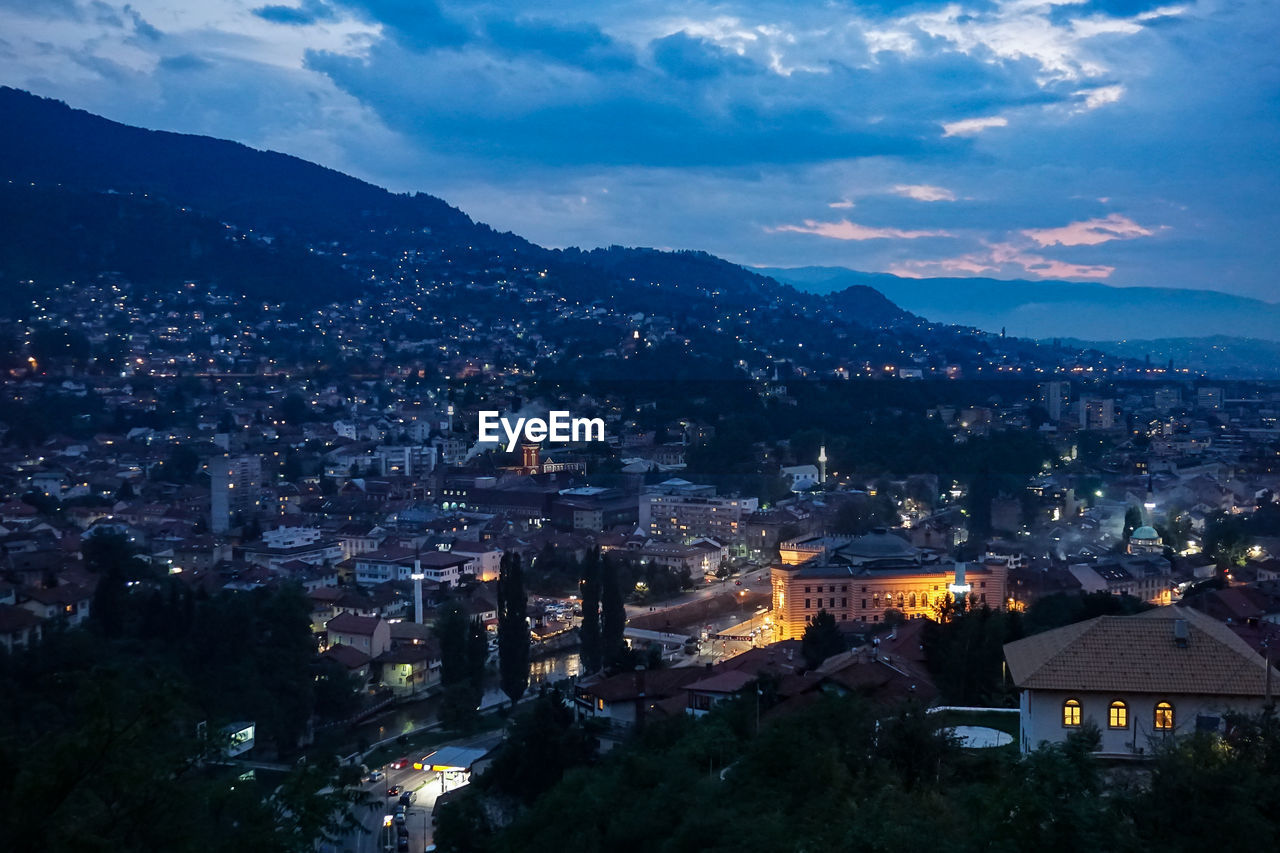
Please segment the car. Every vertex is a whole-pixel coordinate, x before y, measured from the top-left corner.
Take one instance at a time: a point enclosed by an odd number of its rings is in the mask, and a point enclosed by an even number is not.
[[[739,586],[743,585],[741,579],[737,579],[739,580],[735,580],[735,585]]]
[[[387,798],[393,798],[398,797],[404,790],[403,785],[394,785],[387,789]]]
[[[398,836],[396,849],[398,853],[408,853],[409,849],[409,837],[405,834],[404,836]]]
[[[416,801],[417,797],[416,791],[406,790],[400,796],[399,802],[402,806],[407,807],[412,805]]]
[[[403,826],[406,822],[406,813],[402,810],[398,810],[394,816],[394,823],[398,826]]]
[[[385,773],[380,770],[373,770],[366,774],[364,781],[368,783],[376,783],[385,779]]]
[[[408,836],[409,832],[407,825],[403,824],[397,824],[396,829],[397,835],[401,837]]]
[[[389,767],[392,769],[402,769],[408,766],[411,760],[406,756],[399,757],[390,763]]]

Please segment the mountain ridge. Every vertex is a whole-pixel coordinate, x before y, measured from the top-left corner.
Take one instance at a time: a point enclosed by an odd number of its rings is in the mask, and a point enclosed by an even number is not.
[[[963,325],[1035,339],[1068,338],[1097,341],[1102,340],[1209,337],[1215,335],[1280,341],[1280,304],[1209,290],[1150,287],[1119,287],[1098,282],[1040,281],[958,277],[914,279],[837,267],[808,267],[786,268],[758,267],[756,271],[818,294],[857,283],[873,287],[903,309],[939,322]]]

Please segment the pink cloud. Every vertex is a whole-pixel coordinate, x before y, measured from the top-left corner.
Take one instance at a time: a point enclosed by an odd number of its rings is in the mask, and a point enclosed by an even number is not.
[[[1106,217],[1071,223],[1059,228],[1022,230],[1022,234],[1036,242],[1039,246],[1061,245],[1065,246],[1096,245],[1113,240],[1132,239],[1139,237],[1150,236],[1155,233],[1152,229],[1145,227],[1118,213],[1113,213]]]
[[[811,234],[832,239],[858,241],[878,239],[914,239],[928,237],[953,236],[950,232],[939,230],[906,230],[894,228],[866,226],[845,219],[838,222],[822,222],[815,220],[804,220],[803,225],[782,225],[775,228],[766,228],[770,232],[791,232]]]
[[[887,271],[895,275],[911,278],[939,276],[972,276],[995,273],[1032,276],[1042,279],[1106,279],[1114,272],[1115,267],[1093,264],[1074,264],[1031,253],[1010,243],[986,244],[986,251],[967,254],[949,258],[904,261],[891,265]]]
[[[949,276],[965,274],[974,275],[999,271],[999,267],[992,264],[981,256],[972,254],[956,257],[922,261],[905,261],[892,265],[888,270],[891,274],[909,278],[921,278],[933,276]]]
[[[1023,268],[1026,273],[1042,278],[1079,278],[1100,279],[1109,277],[1116,269],[1112,266],[1069,263],[1026,252],[1008,243],[990,245],[992,261],[1002,264],[1015,264]]]

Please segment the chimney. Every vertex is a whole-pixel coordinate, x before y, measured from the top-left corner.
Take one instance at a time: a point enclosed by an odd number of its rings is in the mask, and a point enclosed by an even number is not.
[[[1178,648],[1183,648],[1187,647],[1189,638],[1188,631],[1188,625],[1186,619],[1175,619],[1173,626],[1173,633],[1175,644]]]

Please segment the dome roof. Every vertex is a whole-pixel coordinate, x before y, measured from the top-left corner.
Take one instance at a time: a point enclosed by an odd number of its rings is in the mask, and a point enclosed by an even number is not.
[[[909,542],[896,535],[878,530],[854,539],[837,550],[847,555],[866,559],[889,558],[893,557],[904,558],[914,557],[917,551]]]
[[[1130,536],[1131,540],[1150,540],[1154,541],[1160,539],[1159,535],[1155,529],[1148,525],[1144,525],[1135,529]]]

